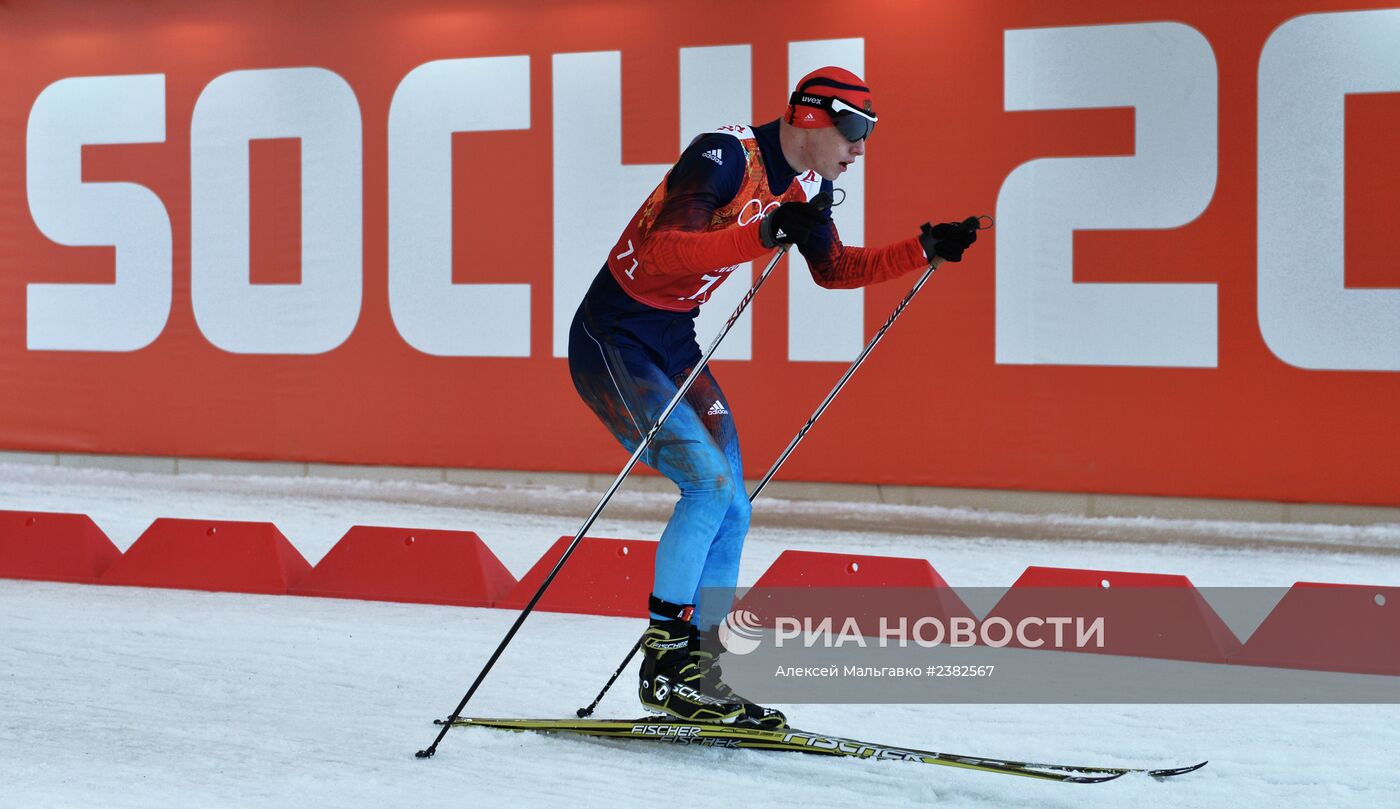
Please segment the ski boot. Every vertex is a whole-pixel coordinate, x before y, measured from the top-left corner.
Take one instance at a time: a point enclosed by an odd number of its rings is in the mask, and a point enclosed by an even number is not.
[[[689,620],[694,607],[670,604],[652,596],[650,606],[654,614],[676,616],[665,619],[653,618],[642,639],[643,659],[640,672],[639,697],[643,707],[652,712],[667,714],[682,720],[731,724],[748,712],[743,704],[704,693],[700,688],[704,675],[690,655],[695,629]]]
[[[723,680],[718,658],[724,650],[718,636],[717,628],[695,632],[690,649],[690,659],[701,674],[699,689],[702,694],[726,702],[737,703],[743,707],[743,712],[734,723],[769,729],[779,729],[788,727],[785,715],[779,710],[757,705],[737,694]]]

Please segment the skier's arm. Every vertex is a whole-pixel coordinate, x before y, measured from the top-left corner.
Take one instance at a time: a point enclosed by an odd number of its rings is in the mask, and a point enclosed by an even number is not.
[[[818,285],[828,288],[854,288],[882,282],[945,260],[960,262],[963,250],[976,240],[977,223],[974,218],[960,223],[947,223],[936,226],[925,224],[920,235],[879,248],[846,246],[841,241],[833,220],[820,227],[798,248],[807,260],[812,277]],[[822,191],[829,191],[829,182],[823,182]]]
[[[829,222],[815,231],[799,249],[807,260],[812,277],[818,285],[828,288],[854,288],[882,282],[925,267],[930,263],[918,236],[885,246],[876,248],[849,246],[842,244],[834,222]]]
[[[643,271],[651,275],[684,274],[695,270],[725,267],[753,260],[768,252],[760,238],[758,227],[727,228],[711,232],[705,231],[716,211],[732,201],[742,184],[746,161],[743,149],[736,138],[718,134],[698,137],[686,150],[668,175],[666,200],[638,257]]]

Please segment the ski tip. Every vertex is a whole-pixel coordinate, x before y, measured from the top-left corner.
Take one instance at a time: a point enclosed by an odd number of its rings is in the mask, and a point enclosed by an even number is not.
[[[1161,779],[1181,775],[1199,770],[1206,766],[1209,762],[1205,761],[1196,764],[1178,768],[1151,770],[1147,774],[1154,778]]]

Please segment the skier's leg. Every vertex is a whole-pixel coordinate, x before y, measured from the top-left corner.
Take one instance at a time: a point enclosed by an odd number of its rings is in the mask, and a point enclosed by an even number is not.
[[[693,621],[701,631],[712,630],[730,610],[737,581],[742,548],[749,526],[751,508],[743,482],[743,469],[739,441],[728,401],[714,376],[706,369],[697,379],[687,396],[687,402],[700,417],[704,426],[722,452],[736,486],[706,556],[696,591],[690,603],[698,605]]]
[[[717,628],[733,605],[743,544],[749,527],[751,507],[743,481],[742,461],[737,433],[729,404],[713,375],[707,370],[700,375],[686,399],[696,413],[701,413],[706,428],[724,453],[733,477],[739,484],[712,543],[702,571],[694,603],[698,606],[694,617],[697,629],[691,648],[691,659],[702,673],[699,686],[702,693],[720,700],[744,703],[745,713],[738,721],[762,727],[779,728],[786,726],[786,718],[781,711],[757,705],[737,694],[723,680],[718,659],[723,650],[718,638]]]
[[[652,603],[652,621],[643,638],[644,655],[639,693],[644,706],[688,719],[731,721],[745,712],[741,704],[704,694],[700,687],[704,674],[689,656],[696,630],[689,621],[694,597],[711,543],[743,481],[733,481],[730,463],[693,409],[682,401],[657,433],[644,459],[676,483],[682,493],[658,544]],[[570,369],[579,393],[623,446],[633,451],[678,387],[657,364],[655,352],[622,334],[592,330],[582,307],[571,332]]]
[[[677,484],[681,494],[658,544],[654,595],[670,603],[692,605],[712,542],[743,488],[726,453],[721,450],[699,416],[687,402],[680,403],[654,438],[643,460]],[[645,349],[628,341],[594,334],[586,321],[576,319],[570,354],[570,367],[578,392],[619,442],[631,452],[678,388]]]

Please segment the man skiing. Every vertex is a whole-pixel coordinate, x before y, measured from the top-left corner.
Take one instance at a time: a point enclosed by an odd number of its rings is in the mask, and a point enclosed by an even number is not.
[[[923,226],[920,235],[877,249],[842,245],[828,210],[833,183],[861,155],[877,120],[869,87],[855,73],[836,67],[823,67],[800,79],[782,118],[757,127],[730,125],[696,137],[628,224],[577,310],[570,332],[569,363],[573,383],[582,398],[623,446],[632,452],[702,356],[693,330],[698,309],[735,267],[785,244],[795,246],[806,258],[815,282],[827,288],[853,288],[892,279],[938,260],[957,261],[976,238],[976,220]],[[707,367],[656,435],[643,459],[679,486],[680,498],[658,544],[649,625],[643,637],[639,696],[645,708],[689,720],[748,723],[764,727],[784,727],[784,714],[740,698],[721,678],[717,627],[730,607],[727,599],[700,599],[701,590],[732,593],[737,584],[740,556],[750,517],[738,439],[728,400]]]

